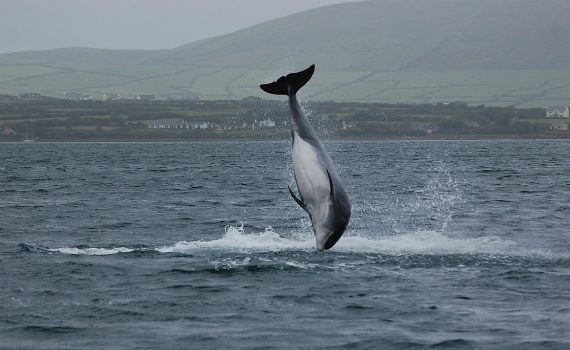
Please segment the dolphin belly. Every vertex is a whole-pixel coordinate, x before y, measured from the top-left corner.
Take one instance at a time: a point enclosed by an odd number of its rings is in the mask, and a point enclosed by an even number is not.
[[[298,189],[305,204],[310,208],[314,208],[317,204],[327,200],[330,193],[330,186],[326,168],[322,164],[319,156],[321,152],[308,142],[296,135],[293,147],[293,166]]]

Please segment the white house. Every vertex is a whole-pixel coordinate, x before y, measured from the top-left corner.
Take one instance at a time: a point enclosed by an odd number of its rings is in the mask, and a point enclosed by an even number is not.
[[[551,107],[547,107],[546,110],[546,117],[549,118],[570,118],[570,111],[568,106],[555,106]]]
[[[70,91],[72,92],[65,92],[64,95],[64,99],[69,100],[79,101],[80,100],[93,100],[93,97],[90,95],[84,95],[78,92]]]
[[[193,129],[206,129],[210,127],[210,123],[208,122],[187,122],[191,127]]]
[[[148,123],[148,127],[151,129],[171,129],[186,128],[186,124],[181,120],[169,120],[165,119],[163,120],[159,120]]]
[[[272,120],[268,118],[269,119],[264,120],[260,120],[259,122],[259,126],[262,127],[275,127],[275,121]]]
[[[159,120],[151,122],[148,125],[149,129],[206,129],[210,127],[209,122],[190,122],[178,119],[166,119],[162,120]]]
[[[121,98],[121,97],[119,93],[109,92],[103,94],[103,100],[112,101],[116,100],[120,100]]]

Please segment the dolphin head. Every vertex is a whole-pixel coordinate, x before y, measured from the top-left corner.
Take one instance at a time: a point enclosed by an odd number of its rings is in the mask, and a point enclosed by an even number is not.
[[[343,234],[348,224],[351,215],[350,206],[342,206],[330,204],[325,207],[312,213],[311,218],[314,233],[316,240],[316,248],[320,251],[327,250],[333,247]]]

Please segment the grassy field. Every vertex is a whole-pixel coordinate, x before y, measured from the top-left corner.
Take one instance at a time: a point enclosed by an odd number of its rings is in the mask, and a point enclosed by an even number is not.
[[[477,71],[427,72],[383,72],[318,70],[313,80],[302,91],[304,96],[316,101],[328,100],[388,103],[430,103],[463,101],[473,105],[532,107],[543,107],[551,105],[566,105],[570,103],[570,69],[545,69],[541,70],[516,70],[489,72]],[[116,92],[127,98],[133,98],[139,94],[153,94],[160,98],[172,96],[194,95],[206,100],[229,99],[239,99],[249,96],[263,97],[264,93],[258,88],[259,84],[276,78],[281,74],[271,70],[242,68],[202,69],[174,66],[133,66],[78,64],[47,66],[23,64],[3,64],[0,59],[0,93],[13,94],[36,92],[46,96],[61,97],[67,91],[77,91],[99,98],[106,92]]]

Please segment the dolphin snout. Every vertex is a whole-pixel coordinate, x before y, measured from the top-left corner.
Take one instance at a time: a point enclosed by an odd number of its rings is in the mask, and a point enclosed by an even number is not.
[[[335,236],[333,231],[327,230],[326,233],[322,233],[322,232],[316,235],[316,236],[321,238],[317,238],[316,243],[316,247],[318,251],[328,250],[329,249],[335,244],[338,239],[339,238],[335,239]]]
[[[316,238],[317,238],[316,242],[316,246],[317,250],[321,251],[323,250],[327,250],[333,247],[338,241],[344,232],[347,225],[347,221],[333,228],[324,227],[322,226],[317,229],[315,233]]]
[[[322,251],[330,248],[330,247],[328,243],[329,238],[332,232],[328,230],[324,230],[320,229],[322,230],[317,230],[315,233],[316,243],[316,247],[318,251]]]

